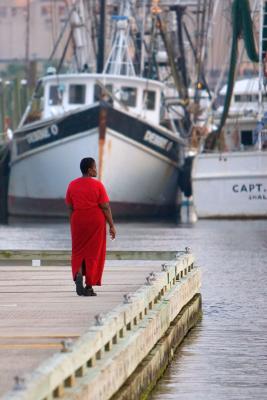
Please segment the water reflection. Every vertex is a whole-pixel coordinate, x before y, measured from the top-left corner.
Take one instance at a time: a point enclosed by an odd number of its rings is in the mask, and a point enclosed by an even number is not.
[[[192,243],[198,258],[203,267],[203,319],[189,334],[178,351],[171,366],[166,373],[151,396],[149,400],[178,399],[188,400],[199,399],[239,399],[246,400],[267,398],[267,305],[266,298],[267,276],[267,221],[225,221],[217,223],[217,229],[213,229],[214,225],[208,222],[202,223],[202,247],[193,234]]]
[[[172,364],[151,396],[151,400],[177,399],[188,400],[212,400],[216,399],[229,400],[239,399],[246,400],[267,398],[267,304],[266,299],[267,277],[267,221],[200,221],[194,226],[176,226],[169,223],[122,223],[117,226],[118,235],[115,242],[108,241],[108,247],[113,249],[148,250],[159,249],[180,250],[188,246],[192,248],[203,273],[202,297],[203,301],[203,318],[185,339]],[[0,249],[70,249],[69,227],[67,222],[31,223],[14,222],[8,227],[0,226]]]

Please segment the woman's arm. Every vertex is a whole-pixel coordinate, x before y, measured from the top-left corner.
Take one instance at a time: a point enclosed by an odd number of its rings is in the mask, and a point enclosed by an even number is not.
[[[71,220],[72,212],[73,214],[73,209],[72,205],[68,205],[69,216],[69,220]]]
[[[103,212],[105,216],[106,220],[109,225],[109,232],[112,240],[115,239],[116,235],[116,230],[114,224],[111,210],[110,206],[108,202],[104,203],[99,204],[99,206]]]

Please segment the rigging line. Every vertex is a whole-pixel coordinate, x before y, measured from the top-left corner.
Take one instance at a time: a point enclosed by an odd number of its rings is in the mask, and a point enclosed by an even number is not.
[[[76,68],[78,71],[79,67],[79,60],[77,54],[76,48],[75,41],[72,30],[71,29],[72,34],[71,36],[73,47],[73,54],[76,65]]]
[[[85,21],[87,18],[90,22],[89,26],[87,28],[87,24],[84,24],[85,35],[88,49],[87,54],[87,62],[93,66],[94,62],[95,61],[89,61],[89,59],[96,60],[97,52],[95,44],[94,35],[94,27],[96,18],[94,17],[93,10],[93,6],[91,1],[87,1],[84,3],[85,9]],[[94,56],[93,58],[90,54],[90,50],[92,50],[93,56]]]
[[[26,63],[29,64],[30,43],[30,0],[27,0],[26,17],[26,42],[25,55]],[[29,65],[27,65],[27,69],[29,69]],[[28,72],[29,74],[29,71]]]
[[[169,60],[170,68],[172,72],[175,85],[178,91],[179,95],[182,99],[187,99],[187,92],[184,87],[181,77],[178,71],[177,70],[174,57],[172,45],[170,43],[167,37],[165,29],[164,29],[162,21],[159,15],[156,16],[156,17],[160,33],[169,58]]]
[[[67,51],[69,44],[72,38],[73,33],[72,29],[71,29],[66,43],[60,60],[59,64],[57,68],[57,74],[59,73],[62,67]]]
[[[206,14],[207,0],[203,0],[203,6],[201,12],[202,13],[201,20],[200,42],[199,55],[199,65],[198,78],[200,78],[203,62],[204,54],[203,55],[204,47],[204,35],[206,18]]]
[[[208,55],[209,41],[210,31],[212,23],[211,22],[212,18],[213,10],[214,5],[212,0],[209,0],[208,7],[207,17],[206,24],[205,36],[203,42],[203,57],[202,64],[207,61]]]
[[[194,70],[195,76],[195,81],[199,80],[198,79],[199,72],[200,54],[200,20],[201,4],[201,0],[198,0],[196,14],[196,21],[195,40],[195,72]]]
[[[50,0],[50,8],[51,24],[51,33],[53,45],[54,46],[56,41],[55,34],[55,0]]]
[[[67,27],[68,27],[71,16],[75,8],[75,6],[73,6],[69,11],[68,17],[67,18],[62,29],[56,42],[52,51],[52,52],[49,57],[48,62],[50,62],[54,56],[57,50],[59,43],[60,43],[63,36]]]
[[[183,27],[185,31],[186,35],[187,38],[189,43],[192,50],[192,51],[195,61],[197,61],[197,53],[192,41],[190,34],[185,23],[183,23]],[[208,84],[204,75],[203,71],[201,70],[200,72],[201,78],[204,84],[205,85],[210,98],[212,97],[212,95],[209,88]]]

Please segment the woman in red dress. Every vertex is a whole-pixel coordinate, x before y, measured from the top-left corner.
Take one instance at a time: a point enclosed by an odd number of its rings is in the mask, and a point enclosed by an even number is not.
[[[73,279],[76,284],[76,292],[78,295],[93,296],[97,295],[91,287],[95,285],[100,286],[104,267],[106,251],[106,221],[109,225],[109,231],[111,239],[115,239],[116,232],[109,203],[109,199],[105,189],[102,183],[94,178],[98,175],[94,158],[85,158],[81,160],[80,167],[82,173],[82,177],[76,179],[69,183],[66,195],[66,203],[70,211],[70,217],[72,244],[72,269]],[[86,287],[83,286],[83,274],[85,277]]]

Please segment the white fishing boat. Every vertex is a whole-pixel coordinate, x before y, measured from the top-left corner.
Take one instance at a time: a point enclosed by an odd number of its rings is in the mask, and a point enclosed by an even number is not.
[[[96,159],[98,166],[99,178],[105,185],[110,196],[113,213],[118,216],[139,216],[172,215],[179,206],[177,202],[177,188],[179,155],[184,142],[176,133],[160,125],[162,84],[158,81],[136,76],[130,53],[129,17],[127,13],[129,2],[125,1],[121,17],[117,17],[117,31],[112,49],[102,73],[88,73],[85,68],[83,72],[60,74],[50,72],[40,80],[35,95],[35,101],[39,96],[38,110],[31,104],[14,134],[11,158],[11,168],[8,195],[8,207],[10,215],[53,216],[62,216],[66,214],[64,203],[65,191],[69,182],[80,174],[79,163],[82,158],[90,156]]]
[[[194,161],[192,177],[194,202],[198,218],[262,218],[267,217],[267,138],[265,126],[267,121],[267,98],[263,73],[267,42],[265,38],[261,38],[267,15],[265,2],[261,1],[260,6],[261,25],[259,29],[260,36],[259,57],[259,76],[253,78],[236,81],[233,87],[233,94],[227,118],[223,129],[217,138],[220,143],[217,150],[211,150],[206,145],[204,151],[197,154]],[[220,119],[223,113],[222,107],[215,115],[214,123],[220,126]],[[227,95],[228,85],[221,90],[221,95]]]

